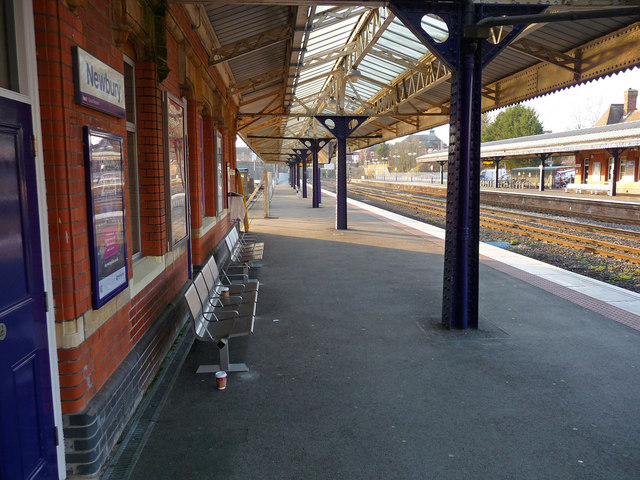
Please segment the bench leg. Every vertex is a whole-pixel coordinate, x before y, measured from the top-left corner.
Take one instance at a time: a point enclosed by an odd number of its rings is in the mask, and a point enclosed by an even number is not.
[[[229,363],[229,344],[228,342],[219,350],[220,360],[220,365],[200,365],[196,372],[197,374],[206,373],[214,373],[219,371],[232,372],[245,372],[250,371],[245,363]]]

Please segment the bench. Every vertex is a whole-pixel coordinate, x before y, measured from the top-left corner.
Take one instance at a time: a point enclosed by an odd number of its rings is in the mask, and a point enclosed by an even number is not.
[[[218,371],[234,372],[249,371],[245,363],[229,363],[229,338],[247,335],[253,332],[259,284],[258,280],[250,280],[243,274],[232,283],[229,274],[220,274],[215,259],[212,255],[186,290],[184,297],[188,307],[193,331],[198,340],[214,344],[219,350],[219,365],[200,365],[196,373],[214,373]],[[246,279],[246,283],[241,282]]]
[[[611,186],[607,183],[603,184],[569,184],[565,186],[565,192],[574,191],[577,193],[582,193],[583,190],[591,194],[605,193],[610,194]]]
[[[246,234],[241,237],[236,226],[229,231],[225,238],[225,242],[227,246],[229,253],[230,262],[237,264],[246,264],[250,265],[254,262],[262,260],[264,251],[264,243],[256,241]]]

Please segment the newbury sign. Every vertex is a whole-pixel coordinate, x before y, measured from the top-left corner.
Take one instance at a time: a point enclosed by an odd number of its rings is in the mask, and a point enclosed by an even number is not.
[[[78,47],[73,47],[75,95],[77,103],[102,111],[121,118],[125,117],[124,76],[95,57]]]

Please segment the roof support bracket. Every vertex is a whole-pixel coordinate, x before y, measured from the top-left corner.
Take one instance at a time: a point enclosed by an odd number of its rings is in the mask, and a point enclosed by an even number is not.
[[[337,172],[336,181],[336,230],[347,230],[347,216],[346,183],[347,178],[346,171],[346,141],[349,136],[356,131],[359,126],[366,121],[368,117],[364,116],[316,116],[315,118],[337,139],[338,147]]]
[[[450,2],[427,1],[419,3],[403,0],[394,0],[389,7],[395,14],[451,71],[450,135],[445,246],[445,262],[443,280],[442,324],[446,329],[478,328],[479,213],[480,173],[480,123],[482,92],[482,69],[523,30],[523,26],[514,27],[498,45],[473,37],[465,36],[465,29],[478,24],[483,17],[538,12],[544,7],[534,6],[475,5],[472,1]],[[449,35],[445,41],[438,42],[422,27],[422,18],[428,14],[436,14],[446,23]]]

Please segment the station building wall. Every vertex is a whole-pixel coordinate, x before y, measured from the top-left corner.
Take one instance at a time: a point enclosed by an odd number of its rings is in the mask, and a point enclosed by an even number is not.
[[[576,155],[576,174],[575,179],[576,183],[585,184],[604,184],[610,182],[610,164],[613,164],[613,158],[609,152],[605,151],[598,151],[594,152],[581,152]],[[640,176],[638,171],[640,168],[640,151],[636,147],[625,150],[620,156],[619,163],[616,175],[616,190],[618,194],[626,193],[635,194],[640,194]]]
[[[208,64],[208,54],[192,28],[192,21],[184,7],[161,0],[115,0],[103,2],[48,0],[33,0],[50,245],[61,406],[63,415],[67,476],[97,476],[164,357],[185,324],[186,316],[180,294],[190,276],[191,265],[199,265],[212,253],[231,226],[226,205],[228,189],[234,190],[235,146],[235,105],[228,97],[223,80]],[[85,126],[122,136],[128,287],[98,309],[93,305],[89,214],[86,182],[84,130]],[[125,76],[126,114],[124,119],[76,103],[72,49],[78,47]],[[183,108],[186,172],[176,173],[169,168],[172,146],[168,140],[166,111],[169,100]],[[191,217],[183,240],[175,242],[180,227],[179,215],[172,215],[171,192],[177,181],[185,186]]]

